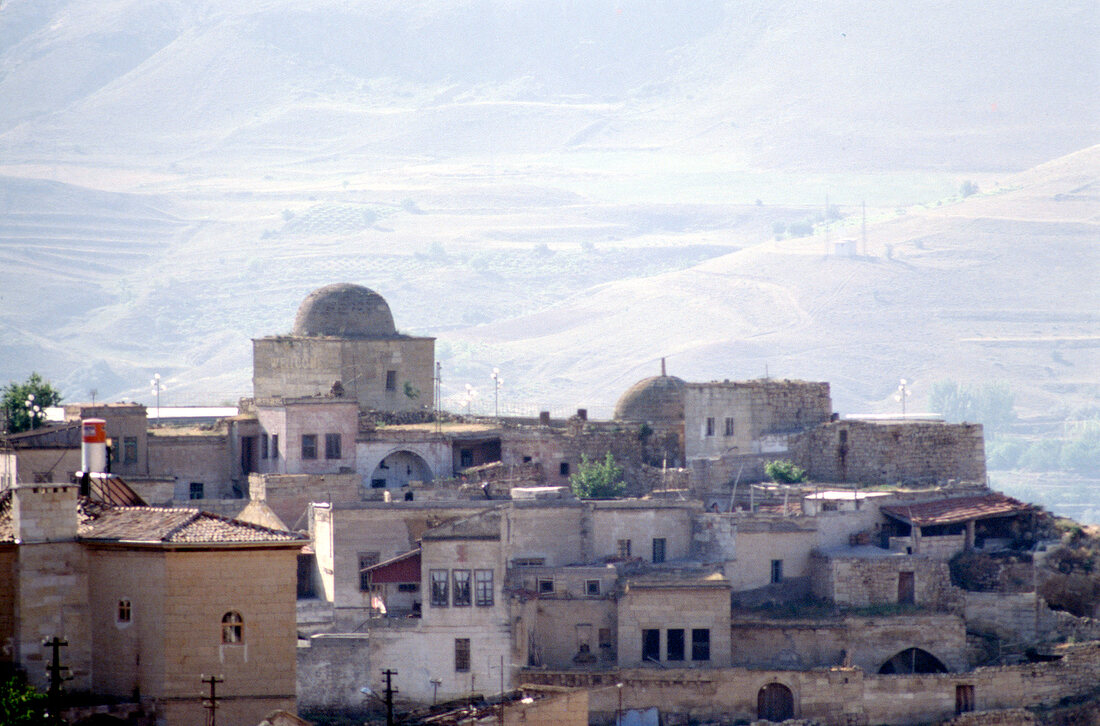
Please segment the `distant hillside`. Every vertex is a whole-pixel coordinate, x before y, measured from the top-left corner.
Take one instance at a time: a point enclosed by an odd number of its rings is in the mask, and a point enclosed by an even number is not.
[[[1026,1],[937,3],[777,0],[624,3],[617,0],[472,0],[381,0],[353,3],[331,0],[254,0],[232,3],[155,0],[8,0],[0,14],[0,152],[8,162],[75,158],[208,167],[414,155],[439,158],[586,149],[658,148],[725,154],[734,162],[807,168],[875,168],[1020,169],[1097,141],[1100,10],[1095,3]]]

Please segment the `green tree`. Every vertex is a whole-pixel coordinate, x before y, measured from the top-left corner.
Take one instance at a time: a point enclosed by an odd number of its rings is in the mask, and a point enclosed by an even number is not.
[[[3,395],[0,405],[6,429],[10,433],[16,433],[35,428],[44,421],[46,407],[55,406],[61,402],[61,394],[37,373],[32,373],[24,383],[11,382],[2,389]]]
[[[773,481],[779,483],[798,483],[806,480],[807,474],[803,468],[797,466],[792,462],[788,460],[774,460],[765,463],[765,474]]]
[[[9,726],[41,726],[48,723],[46,712],[46,695],[38,691],[26,683],[24,679],[14,676],[0,682],[0,723]]]
[[[607,452],[603,460],[591,460],[583,453],[581,457],[581,463],[576,473],[570,477],[571,489],[578,498],[612,498],[620,496],[624,493],[626,484],[623,478],[624,469],[617,464],[611,452]]]

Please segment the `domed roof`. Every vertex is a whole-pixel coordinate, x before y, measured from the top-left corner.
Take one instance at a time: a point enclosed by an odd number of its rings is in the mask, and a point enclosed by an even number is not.
[[[619,399],[615,407],[614,419],[631,422],[672,423],[683,421],[684,414],[685,381],[675,376],[660,375],[643,379],[627,389]]]
[[[352,338],[394,337],[396,331],[389,306],[381,295],[363,286],[347,283],[337,283],[324,286],[310,293],[300,305],[294,324],[293,335],[302,337],[329,336]]]

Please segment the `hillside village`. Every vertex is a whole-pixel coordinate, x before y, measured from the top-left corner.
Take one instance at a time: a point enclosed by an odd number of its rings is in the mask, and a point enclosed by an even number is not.
[[[566,419],[468,416],[442,411],[433,338],[400,334],[385,298],[362,286],[339,282],[315,290],[301,303],[291,333],[253,339],[253,393],[229,416],[151,421],[145,405],[124,402],[67,404],[63,421],[4,438],[0,458],[0,659],[46,690],[47,639],[62,638],[71,723],[185,724],[204,718],[206,679],[217,674],[218,717],[224,724],[293,723],[291,713],[314,722],[363,721],[390,684],[407,722],[428,718],[433,704],[500,702],[499,711],[446,718],[608,724],[623,713],[656,709],[665,724],[801,720],[820,724],[927,724],[1089,723],[1097,714],[1100,644],[1095,597],[1066,606],[1056,573],[1089,535],[987,487],[982,427],[915,416],[843,418],[834,413],[829,383],[779,379],[684,381],[662,367],[622,392],[610,420],[595,420],[582,408]],[[577,498],[570,485],[579,474],[609,457],[621,469],[622,493],[608,498]],[[769,480],[768,464],[779,460],[806,473],[785,484]]]

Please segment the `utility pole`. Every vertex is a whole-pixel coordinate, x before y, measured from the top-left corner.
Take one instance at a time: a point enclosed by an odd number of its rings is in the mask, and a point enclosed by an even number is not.
[[[223,683],[225,678],[212,675],[208,678],[204,676],[200,675],[201,682],[209,685],[209,697],[203,700],[203,706],[208,712],[206,720],[207,726],[216,726],[216,716],[217,702],[216,687],[218,683]]]
[[[50,662],[46,667],[50,680],[47,696],[48,719],[54,723],[61,723],[60,716],[60,703],[61,685],[64,680],[70,680],[71,676],[67,674],[68,668],[60,663],[60,648],[68,645],[67,641],[55,636],[43,642],[43,647],[51,648],[52,652]]]
[[[436,433],[441,433],[442,423],[442,406],[441,395],[442,369],[441,362],[436,362],[436,375],[434,381],[435,388],[436,420]]]
[[[393,701],[393,694],[400,692],[392,686],[392,676],[398,675],[398,672],[388,668],[382,671],[386,681],[385,692],[386,718],[387,726],[394,726]]]

